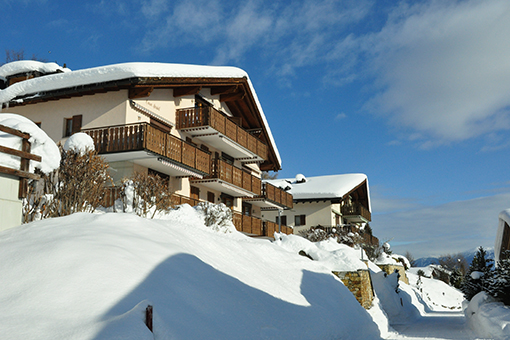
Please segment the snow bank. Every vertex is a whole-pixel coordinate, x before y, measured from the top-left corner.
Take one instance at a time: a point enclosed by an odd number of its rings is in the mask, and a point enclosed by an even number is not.
[[[89,151],[94,151],[95,147],[93,139],[86,133],[79,132],[70,136],[66,141],[64,145],[64,150],[67,151],[72,150],[76,153],[83,155]]]
[[[218,232],[205,226],[201,214],[185,204],[181,209],[174,210],[162,220],[149,220],[130,214],[78,214],[30,223],[0,233],[0,271],[2,275],[2,288],[0,292],[0,333],[3,339],[148,339],[152,336],[143,326],[143,310],[149,303],[154,306],[155,339],[327,339],[331,338],[354,339],[379,339],[379,331],[368,314],[324,263],[303,257],[283,246],[287,242],[282,238],[277,245],[266,240],[249,238],[237,232],[228,233]]]
[[[323,265],[328,267],[332,271],[355,271],[359,269],[367,269],[366,263],[360,260],[361,250],[357,250],[343,244],[340,244],[333,239],[315,243],[296,235],[288,235],[275,233],[276,242],[275,243],[285,249],[297,255],[301,251],[303,251],[315,261],[319,261]],[[365,254],[364,258],[368,258]]]
[[[495,300],[485,292],[480,292],[472,298],[472,299],[466,306],[465,313],[469,326],[481,336],[493,339],[510,339],[510,307],[506,306],[500,302],[495,302]]]
[[[20,115],[7,113],[0,113],[0,125],[4,125],[17,130],[30,134],[31,153],[42,157],[42,162],[30,161],[30,172],[33,172],[36,167],[45,173],[48,173],[59,167],[60,161],[60,152],[54,141],[42,130],[34,123],[30,120]],[[2,132],[0,132],[0,145],[14,149],[21,150],[22,142],[22,138]],[[0,165],[16,169],[20,169],[20,158],[18,157],[2,153],[0,153]]]

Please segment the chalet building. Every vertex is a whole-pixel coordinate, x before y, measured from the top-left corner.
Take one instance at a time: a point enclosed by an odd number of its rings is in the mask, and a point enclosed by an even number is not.
[[[510,251],[510,209],[506,209],[499,214],[499,221],[495,244],[495,251],[494,249],[496,263],[504,258],[504,251]]]
[[[270,183],[261,183],[261,171],[277,171],[281,169],[281,159],[269,126],[252,84],[246,73],[239,68],[155,63],[126,63],[74,71],[60,67],[56,64],[33,61],[19,61],[0,66],[0,101],[4,110],[26,116],[37,124],[56,142],[63,142],[73,133],[81,131],[91,136],[99,153],[109,162],[112,176],[117,183],[134,172],[153,173],[167,179],[172,190],[175,204],[189,203],[193,205],[200,201],[223,202],[234,210],[234,223],[238,229],[249,234],[273,236],[275,222],[262,219],[262,210],[291,208],[293,200],[290,194]]]
[[[291,209],[276,211],[265,211],[263,214],[265,218],[279,224],[292,227],[295,234],[308,229],[319,226],[326,228],[340,227],[353,228],[358,228],[371,221],[371,211],[367,176],[363,174],[340,174],[342,175],[319,176],[306,178],[302,175],[298,175],[293,179],[268,180],[267,182],[285,190],[293,196],[294,204]]]

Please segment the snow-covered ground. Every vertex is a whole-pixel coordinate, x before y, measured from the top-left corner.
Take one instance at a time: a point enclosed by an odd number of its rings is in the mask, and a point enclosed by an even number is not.
[[[277,235],[276,241],[250,238],[230,228],[205,227],[203,211],[185,205],[153,221],[126,213],[76,214],[64,217],[33,222],[0,233],[0,268],[2,287],[0,291],[0,339],[382,339],[475,339],[463,316],[461,293],[440,281],[424,278],[418,283],[418,276],[408,273],[410,285],[399,283],[396,274],[386,275],[374,264],[369,262],[376,297],[372,308],[367,312],[361,307],[352,294],[330,271],[364,269],[367,265],[359,259],[361,252],[332,241],[313,243],[294,235]],[[144,325],[144,311],[149,304],[154,306],[154,335]],[[305,251],[314,260],[298,255],[299,250]]]
[[[286,240],[282,239],[279,245],[266,240],[249,238],[237,232],[229,233],[216,232],[205,226],[200,214],[186,205],[160,220],[149,220],[130,214],[76,214],[65,217],[39,221],[8,230],[0,234],[0,269],[2,285],[0,292],[0,332],[2,339],[152,339],[152,335],[144,324],[143,312],[148,304],[154,305],[156,339],[335,339],[380,339],[377,326],[348,290],[331,272],[328,266],[291,252],[284,247]]]

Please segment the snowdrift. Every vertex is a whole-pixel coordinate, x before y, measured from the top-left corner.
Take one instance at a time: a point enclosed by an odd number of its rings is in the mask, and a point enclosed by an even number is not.
[[[199,212],[186,205],[166,216],[164,220],[148,220],[129,214],[80,214],[34,222],[0,233],[0,271],[2,275],[2,289],[0,293],[0,333],[3,339],[154,339],[144,323],[144,310],[149,303],[154,306],[154,338],[159,339],[365,339],[380,339],[379,330],[367,312],[362,308],[343,284],[331,274],[329,267],[296,254],[283,247],[265,240],[248,238],[239,233],[221,233],[206,227]]]

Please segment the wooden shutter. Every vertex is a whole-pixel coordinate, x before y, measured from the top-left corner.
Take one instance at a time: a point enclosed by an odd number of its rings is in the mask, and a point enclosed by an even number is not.
[[[82,123],[82,115],[76,115],[72,117],[72,134],[76,133],[81,131]]]

